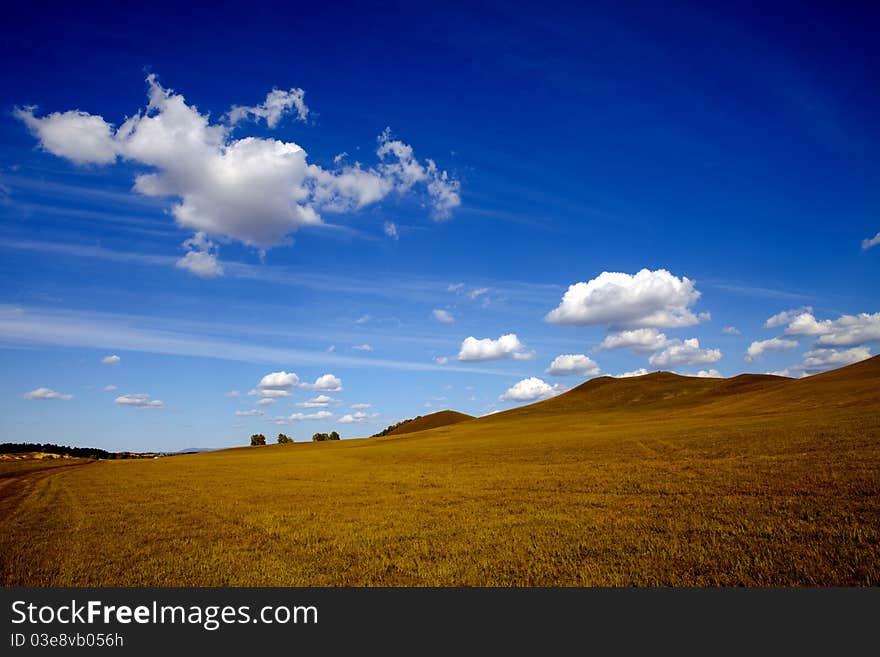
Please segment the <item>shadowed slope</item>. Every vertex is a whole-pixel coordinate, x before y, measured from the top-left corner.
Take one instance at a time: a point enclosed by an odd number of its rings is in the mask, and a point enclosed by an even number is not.
[[[473,416],[450,410],[444,410],[416,418],[403,424],[385,435],[399,435],[417,432],[450,425],[474,419]]]

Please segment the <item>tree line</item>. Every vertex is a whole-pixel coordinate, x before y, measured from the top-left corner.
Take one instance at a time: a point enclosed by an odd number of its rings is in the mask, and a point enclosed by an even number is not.
[[[335,431],[331,431],[330,433],[314,433],[311,441],[316,442],[340,440],[339,434]],[[251,446],[259,446],[266,445],[267,438],[262,434],[252,434],[250,441]],[[283,433],[279,433],[277,439],[277,444],[286,444],[294,442],[293,439]]]

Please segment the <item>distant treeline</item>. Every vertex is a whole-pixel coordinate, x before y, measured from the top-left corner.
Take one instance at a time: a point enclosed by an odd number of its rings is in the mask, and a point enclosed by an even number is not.
[[[39,452],[63,455],[80,458],[109,459],[139,458],[147,456],[146,454],[138,454],[127,452],[115,453],[96,448],[60,446],[55,444],[19,443],[1,443],[0,448],[0,454],[32,452]]]
[[[389,426],[385,429],[380,432],[373,435],[370,437],[381,437],[389,434],[395,430],[407,424],[419,419],[423,416],[417,416],[414,418],[403,420],[395,424]]]

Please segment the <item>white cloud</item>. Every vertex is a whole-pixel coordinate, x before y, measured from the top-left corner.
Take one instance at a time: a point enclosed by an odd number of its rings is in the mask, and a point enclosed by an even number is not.
[[[800,308],[782,311],[774,315],[767,319],[764,325],[764,328],[775,328],[786,325],[799,315],[807,313],[812,313],[813,309],[809,306],[804,306]]]
[[[340,403],[340,400],[331,397],[326,395],[320,395],[304,402],[297,403],[296,406],[304,408],[325,408],[331,405]]]
[[[358,411],[352,414],[348,414],[341,416],[337,421],[344,424],[351,423],[358,423],[365,422],[369,419],[369,415],[363,412]]]
[[[248,410],[239,410],[235,411],[235,416],[244,417],[256,417],[263,416],[264,412],[259,410],[253,409]]]
[[[73,398],[73,395],[59,393],[52,389],[44,387],[41,387],[23,394],[23,399],[34,400],[69,400]]]
[[[770,339],[752,342],[745,353],[745,360],[751,362],[757,359],[767,351],[780,351],[793,349],[798,346],[797,341],[777,338]]]
[[[599,349],[608,350],[623,348],[627,348],[636,352],[645,353],[660,350],[669,343],[667,336],[655,328],[639,328],[641,329],[626,330],[608,335],[599,346]]]
[[[104,391],[109,392],[114,391],[118,389],[116,385],[111,384],[106,386],[103,389]]]
[[[324,410],[313,413],[305,414],[300,412],[294,413],[287,417],[286,419],[292,421],[320,420],[332,417],[332,413]]]
[[[484,288],[478,288],[468,291],[465,295],[470,299],[475,299],[479,297],[487,294],[490,292],[490,288]]]
[[[454,323],[454,318],[451,313],[446,310],[442,309],[434,309],[432,312],[433,317],[438,321],[445,323]]]
[[[356,403],[358,404],[353,404],[349,407],[354,410],[362,410],[360,411],[371,409],[372,405],[368,403]]]
[[[701,349],[697,337],[681,341],[671,341],[664,350],[651,356],[648,363],[655,367],[666,367],[680,364],[699,365],[717,362],[723,356],[719,349]]]
[[[361,344],[353,347],[354,350],[368,352],[374,351],[370,344]]]
[[[137,393],[135,394],[128,394],[117,397],[114,401],[115,404],[137,408],[152,409],[157,409],[163,407],[164,403],[160,400],[154,400],[150,399],[150,395],[142,393]]]
[[[276,397],[264,397],[255,402],[258,406],[266,406],[276,403]]]
[[[269,128],[275,128],[282,117],[295,109],[299,121],[306,121],[310,109],[305,104],[304,99],[305,91],[299,88],[292,88],[288,91],[274,89],[268,93],[264,102],[256,106],[233,106],[229,113],[229,122],[233,125],[250,116],[256,120],[263,118]]]
[[[269,398],[289,397],[291,393],[287,390],[283,389],[253,389],[248,392],[248,396],[259,396]]]
[[[717,369],[712,368],[707,370],[699,370],[694,376],[701,378],[722,378],[722,376]]]
[[[867,238],[862,241],[861,246],[863,250],[866,250],[880,244],[880,231],[872,238]]]
[[[734,326],[726,326],[721,330],[722,334],[733,335],[740,335],[741,331]]]
[[[215,243],[208,239],[204,232],[197,232],[194,237],[186,240],[181,244],[188,251],[185,255],[176,261],[175,265],[179,268],[185,269],[197,276],[204,278],[215,278],[224,274],[224,270],[217,257],[216,253],[217,247]]]
[[[113,354],[115,355],[109,355],[101,359],[102,364],[110,364],[108,365],[118,364],[121,360],[120,356]]]
[[[302,227],[322,225],[321,213],[351,211],[379,202],[392,193],[408,193],[417,185],[427,194],[435,219],[445,219],[460,202],[460,184],[431,160],[418,161],[409,145],[392,138],[387,128],[378,138],[377,164],[367,168],[358,163],[329,170],[308,162],[306,151],[296,143],[256,137],[231,138],[235,125],[211,123],[208,114],[202,114],[181,95],[161,86],[153,74],[147,76],[149,101],[145,110],[134,113],[115,130],[103,117],[77,111],[35,117],[34,108],[16,109],[16,116],[25,123],[47,151],[80,164],[109,164],[120,158],[152,170],[135,177],[134,190],[148,196],[175,199],[170,211],[179,225],[207,235],[230,238],[261,249],[288,243],[288,236]],[[287,91],[273,90],[261,106],[233,108],[229,115],[233,124],[247,116],[265,119],[271,128],[292,106],[303,119],[307,112],[299,89]],[[204,272],[216,271],[208,256],[184,256],[180,266]]]
[[[338,392],[342,391],[342,380],[331,374],[324,374],[316,379],[316,381],[312,384],[301,384],[301,387],[317,391],[328,392]]]
[[[385,235],[393,239],[398,240],[399,236],[397,225],[391,221],[386,221],[384,224],[384,231]]]
[[[664,269],[653,271],[643,269],[634,275],[614,272],[603,272],[592,280],[571,285],[565,293],[559,306],[545,316],[545,320],[554,323],[584,326],[606,324],[616,328],[670,328],[694,325],[703,319],[708,318],[708,314],[695,315],[689,308],[697,302],[701,293],[695,289],[693,281],[685,277],[679,278]]]
[[[577,374],[584,376],[595,376],[599,374],[600,368],[598,364],[590,358],[582,354],[564,354],[556,357],[550,365],[546,372],[551,375],[556,376],[563,376]]]
[[[283,371],[273,372],[264,376],[257,385],[258,388],[263,389],[288,390],[289,388],[300,386],[299,378],[297,374]]]
[[[534,357],[534,352],[527,352],[525,345],[520,342],[516,334],[504,334],[495,340],[488,338],[480,339],[470,336],[463,340],[458,357],[458,361],[481,361],[507,359],[528,360]]]
[[[880,312],[872,314],[862,313],[855,315],[843,315],[835,320],[818,320],[810,313],[803,313],[791,319],[784,333],[793,336],[818,336],[817,344],[827,346],[845,347],[859,345],[871,342],[880,341]]]
[[[448,362],[448,357],[444,356],[438,356],[433,358],[433,361],[439,365],[446,365]]]
[[[857,347],[843,350],[823,348],[809,351],[804,354],[803,362],[797,368],[809,373],[819,372],[861,361],[871,357],[870,349],[864,347]]]
[[[531,401],[551,397],[563,391],[565,389],[558,384],[552,386],[548,384],[541,379],[536,377],[529,377],[518,382],[499,397],[499,401]]]
[[[614,378],[627,378],[641,376],[646,375],[650,372],[644,368],[640,368],[633,371],[629,371],[614,375],[613,374]]]
[[[101,117],[75,110],[61,113],[55,112],[38,119],[34,114],[36,107],[15,108],[14,115],[24,122],[33,135],[38,138],[43,149],[57,156],[68,159],[77,164],[109,164],[117,159],[117,149],[112,132],[112,126]]]
[[[240,391],[236,390],[232,390],[225,393],[224,396],[228,398],[237,398],[241,396],[241,395]]]

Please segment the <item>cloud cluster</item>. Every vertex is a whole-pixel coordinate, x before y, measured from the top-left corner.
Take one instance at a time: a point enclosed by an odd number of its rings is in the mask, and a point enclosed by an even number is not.
[[[223,275],[224,271],[217,255],[217,244],[209,240],[204,232],[197,232],[194,237],[186,240],[181,244],[187,253],[174,263],[179,268],[186,269],[195,275],[204,278],[215,278]]]
[[[697,338],[690,339],[670,341],[664,350],[654,354],[649,359],[649,364],[655,367],[667,367],[681,364],[696,365],[716,363],[722,356],[721,351],[717,349],[702,349]]]
[[[117,397],[114,401],[115,404],[141,409],[157,409],[164,406],[163,400],[151,399],[150,395],[142,393],[136,393],[134,394],[128,394]]]
[[[810,313],[804,312],[790,319],[784,333],[790,336],[818,336],[816,341],[817,345],[840,347],[854,346],[872,342],[880,341],[880,312],[872,314],[866,313],[861,313],[857,315],[843,315],[835,320],[818,320]]]
[[[639,329],[625,330],[607,335],[598,348],[604,350],[627,348],[640,353],[647,353],[659,350],[666,346],[669,341],[665,335],[655,328],[641,328]]]
[[[599,374],[600,368],[598,364],[590,358],[583,354],[564,354],[556,357],[545,372],[553,376],[565,376],[577,374],[583,376],[595,376]]]
[[[69,400],[73,398],[73,395],[59,393],[52,389],[45,387],[41,387],[23,394],[23,398],[29,400]]]
[[[338,419],[338,422],[343,424],[354,423],[361,423],[369,421],[372,417],[376,417],[380,414],[376,413],[371,415],[362,411],[358,411],[352,414],[345,414]]]
[[[143,195],[176,199],[170,211],[180,226],[208,236],[229,238],[264,250],[287,242],[289,235],[304,226],[322,225],[322,213],[356,210],[378,202],[393,193],[406,194],[418,186],[424,190],[436,220],[445,220],[460,203],[460,183],[429,159],[421,161],[415,157],[412,147],[394,138],[387,128],[379,137],[376,152],[378,163],[366,168],[358,162],[329,170],[308,161],[306,151],[296,143],[253,137],[232,138],[234,126],[246,118],[263,119],[271,129],[292,109],[301,120],[309,114],[300,89],[272,90],[260,106],[234,106],[228,114],[229,123],[214,123],[181,95],[163,87],[152,74],[148,76],[148,106],[127,119],[116,129],[103,117],[76,110],[37,117],[34,107],[16,108],[15,115],[31,130],[46,151],[79,164],[111,164],[119,158],[151,169],[135,178],[134,189]],[[219,275],[218,264],[209,250],[191,249],[178,265],[202,275]]]
[[[793,349],[798,346],[798,342],[793,340],[789,340],[777,338],[767,339],[768,340],[753,341],[748,348],[745,354],[745,361],[752,362],[759,358],[767,351],[780,351]]]
[[[342,390],[342,380],[332,374],[325,374],[317,378],[314,383],[301,382],[297,374],[284,371],[270,373],[264,376],[253,390],[248,394],[253,396],[274,397],[288,396],[292,388],[299,388],[308,389],[320,392],[338,392]]]
[[[536,377],[529,377],[520,381],[508,389],[506,392],[499,396],[499,401],[531,401],[548,398],[560,393],[565,389],[560,384],[551,385]]]
[[[564,295],[558,307],[546,315],[546,322],[584,326],[606,324],[617,329],[648,328],[673,328],[693,325],[707,318],[707,314],[695,315],[690,309],[697,301],[702,293],[696,290],[693,281],[685,277],[679,278],[662,269],[654,271],[643,269],[634,275],[615,272],[603,272],[592,280],[571,285]]]
[[[486,338],[480,339],[470,336],[464,339],[457,357],[459,361],[483,361],[508,359],[521,360],[529,360],[535,357],[534,352],[527,351],[525,346],[518,338],[516,334],[510,333],[501,336],[497,339]]]

